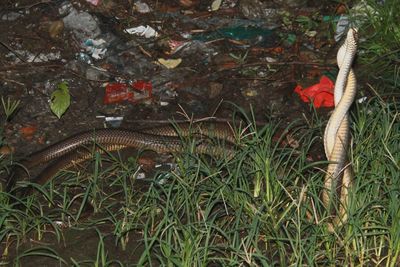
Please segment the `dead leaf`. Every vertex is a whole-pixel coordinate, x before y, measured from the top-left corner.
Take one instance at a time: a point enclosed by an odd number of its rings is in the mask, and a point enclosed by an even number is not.
[[[37,130],[37,126],[30,125],[28,126],[23,127],[20,129],[20,133],[23,138],[27,140],[31,140],[33,139],[33,135],[35,134]]]

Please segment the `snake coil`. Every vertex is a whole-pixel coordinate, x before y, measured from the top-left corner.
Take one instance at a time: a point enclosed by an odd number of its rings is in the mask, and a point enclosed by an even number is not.
[[[328,168],[325,176],[324,189],[322,193],[322,199],[325,206],[329,209],[332,204],[332,198],[336,192],[336,188],[340,188],[340,204],[338,218],[342,222],[347,220],[346,213],[348,189],[351,184],[352,178],[352,171],[347,159],[347,152],[349,144],[350,135],[349,118],[348,111],[354,100],[356,92],[356,78],[354,72],[351,67],[357,51],[357,42],[358,38],[356,29],[350,28],[344,43],[340,48],[337,55],[337,60],[339,68],[339,72],[337,78],[334,91],[335,109],[330,118],[326,127],[324,135],[324,145],[326,156],[329,162]],[[339,180],[341,180],[340,186],[337,185]]]

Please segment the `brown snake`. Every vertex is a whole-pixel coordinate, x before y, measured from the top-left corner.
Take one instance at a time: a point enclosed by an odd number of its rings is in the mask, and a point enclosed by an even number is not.
[[[350,107],[354,101],[356,90],[356,76],[351,68],[357,49],[357,42],[358,38],[356,29],[349,29],[345,42],[339,49],[337,56],[339,71],[335,85],[334,93],[335,103],[335,109],[330,118],[326,127],[324,135],[324,144],[326,156],[330,162],[326,173],[324,189],[322,193],[322,199],[324,204],[328,209],[331,205],[335,190],[338,187],[337,182],[341,176],[340,193],[340,197],[339,218],[342,222],[346,220],[346,214],[348,187],[351,185],[352,176],[352,172],[347,160],[347,150],[349,145],[350,133],[348,113]]]
[[[234,136],[233,131],[228,123],[216,122],[202,122],[191,124],[180,124],[175,127],[171,126],[165,126],[155,127],[139,131],[120,129],[100,129],[79,133],[59,142],[49,146],[42,150],[32,154],[22,161],[21,165],[29,172],[30,169],[39,165],[53,160],[60,159],[54,164],[47,168],[37,178],[29,180],[41,184],[43,184],[55,175],[59,170],[71,167],[75,162],[84,160],[89,158],[92,152],[81,147],[94,144],[101,146],[104,150],[115,151],[125,147],[129,147],[141,150],[151,150],[161,153],[170,153],[181,152],[183,149],[182,139],[177,135],[186,136],[192,135],[200,137],[195,146],[195,152],[217,156],[228,155],[232,155],[233,151],[229,146],[221,146],[210,143],[210,137],[214,137],[220,139],[224,139],[228,145],[234,141]],[[19,176],[24,176],[21,172],[22,166],[19,171],[15,171],[8,179],[6,183],[6,190],[10,192]]]

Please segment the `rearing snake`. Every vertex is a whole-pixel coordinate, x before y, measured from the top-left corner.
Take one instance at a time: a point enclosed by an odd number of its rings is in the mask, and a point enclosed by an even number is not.
[[[356,54],[358,37],[357,30],[351,28],[348,32],[345,42],[340,48],[337,55],[337,59],[339,71],[335,85],[334,93],[335,109],[330,118],[326,127],[324,135],[324,145],[326,156],[329,162],[326,175],[325,176],[324,189],[322,193],[322,199],[325,206],[329,209],[332,201],[332,197],[335,196],[336,188],[339,188],[337,182],[341,177],[340,194],[340,206],[338,212],[339,216],[335,219],[344,222],[347,218],[346,213],[348,189],[351,184],[352,178],[352,171],[347,159],[347,150],[349,145],[350,133],[348,111],[354,100],[356,92],[356,77],[351,67]]]

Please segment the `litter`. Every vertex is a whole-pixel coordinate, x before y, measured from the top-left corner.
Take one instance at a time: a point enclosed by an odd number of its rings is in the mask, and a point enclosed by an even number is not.
[[[110,83],[106,86],[104,100],[104,104],[111,104],[123,102],[123,101],[136,102],[144,100],[151,99],[152,95],[152,84],[148,82],[141,81],[137,81],[131,84],[123,83]]]
[[[299,85],[297,85],[293,92],[297,93],[304,102],[308,103],[311,101],[316,108],[325,107],[334,107],[334,83],[326,76],[322,76],[319,83],[304,89]]]
[[[270,47],[275,45],[277,38],[273,31],[267,28],[248,26],[250,27],[242,26],[236,27],[221,28],[211,32],[197,34],[193,36],[193,40],[197,40],[205,42],[211,41],[223,38],[229,39],[237,41],[242,41],[246,42],[250,44],[257,44],[264,47]]]
[[[85,47],[88,54],[90,54],[93,58],[98,59],[99,59],[103,58],[107,50],[107,48],[105,48],[106,41],[103,39],[86,39],[84,42]]]
[[[126,32],[129,34],[134,34],[139,36],[143,36],[146,38],[158,37],[158,32],[150,26],[148,25],[146,26],[140,26],[132,28],[125,29],[125,33]]]

